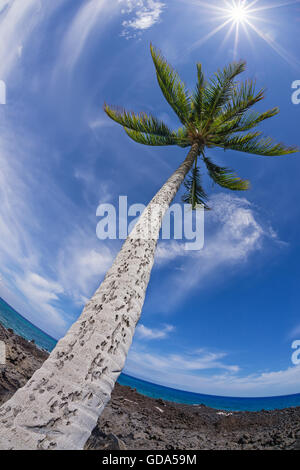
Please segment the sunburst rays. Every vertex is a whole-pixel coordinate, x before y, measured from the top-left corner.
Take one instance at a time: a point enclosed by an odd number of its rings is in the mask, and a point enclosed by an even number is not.
[[[199,6],[209,11],[210,15],[214,12],[211,19],[218,23],[211,31],[194,43],[191,47],[193,49],[205,43],[222,30],[228,29],[220,46],[221,48],[232,36],[233,40],[233,46],[232,46],[234,58],[237,58],[239,43],[243,35],[253,46],[253,36],[257,36],[263,40],[269,46],[284,60],[290,65],[296,68],[300,68],[300,61],[295,57],[273,38],[268,32],[266,28],[266,24],[272,24],[271,20],[268,16],[269,11],[295,4],[300,4],[300,0],[286,1],[261,5],[261,0],[254,0],[250,1],[244,0],[224,0],[221,2],[208,2],[200,0],[185,0]]]

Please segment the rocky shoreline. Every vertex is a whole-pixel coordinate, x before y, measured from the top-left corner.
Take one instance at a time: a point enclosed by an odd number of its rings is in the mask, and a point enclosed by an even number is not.
[[[86,445],[87,450],[119,449],[126,450],[171,450],[175,449],[182,450],[241,450],[245,449],[258,450],[300,450],[300,407],[269,411],[251,412],[226,412],[201,405],[194,406],[177,404],[144,396],[130,388],[116,384],[111,399]],[[47,357],[48,353],[36,347],[36,345],[15,334],[11,329],[5,329],[0,323],[0,339],[6,343],[6,366],[0,365],[0,404],[8,400],[18,388],[24,385],[31,376],[42,364]]]

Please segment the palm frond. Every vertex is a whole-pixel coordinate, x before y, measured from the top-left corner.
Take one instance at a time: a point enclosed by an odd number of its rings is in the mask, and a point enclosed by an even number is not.
[[[263,121],[272,117],[279,113],[279,108],[276,107],[270,110],[266,111],[262,113],[258,112],[254,112],[247,114],[244,116],[238,116],[230,120],[223,122],[217,121],[213,124],[217,127],[215,127],[214,132],[218,137],[225,136],[230,136],[230,134],[238,132],[243,132],[251,129],[255,127]]]
[[[251,107],[263,99],[265,90],[263,89],[256,93],[255,86],[255,82],[251,80],[248,80],[237,85],[234,89],[231,100],[228,101],[222,109],[218,116],[214,119],[213,128],[218,128],[219,125],[238,118],[243,116]]]
[[[186,128],[184,127],[180,127],[173,133],[176,135],[177,145],[181,146],[182,147],[187,147],[191,145],[190,139],[188,137],[188,133]]]
[[[182,197],[182,201],[187,204],[191,204],[193,210],[197,209],[196,208],[197,204],[204,206],[204,209],[209,210],[209,208],[206,203],[206,201],[208,198],[202,186],[201,177],[198,166],[191,170],[191,174],[186,179],[184,183],[186,190],[185,194]]]
[[[138,132],[128,128],[124,127],[124,129],[127,134],[130,138],[136,142],[144,145],[153,146],[160,146],[179,145],[176,136],[163,136]]]
[[[254,134],[260,134],[258,133],[253,133],[253,137],[249,139],[250,133],[248,136],[238,136],[224,141],[222,145],[218,145],[225,149],[229,149],[263,156],[277,156],[286,155],[298,152],[300,150],[295,146],[287,146],[282,143],[275,143],[273,139],[269,137],[264,137]]]
[[[235,132],[243,132],[255,127],[260,123],[265,120],[270,118],[278,114],[279,113],[279,109],[280,108],[276,107],[274,108],[266,111],[262,113],[257,112],[253,112],[247,115],[246,115],[240,120],[238,125],[234,131]]]
[[[250,108],[264,98],[264,90],[255,91],[255,81],[249,80],[237,84],[235,78],[245,70],[245,61],[235,62],[218,71],[207,84],[204,77],[201,64],[197,63],[197,81],[196,88],[192,97],[177,73],[167,62],[158,50],[151,45],[151,54],[155,66],[158,82],[165,97],[183,124],[177,131],[173,131],[163,122],[150,114],[129,112],[123,109],[111,107],[105,103],[104,109],[109,117],[124,127],[127,134],[134,141],[141,144],[155,146],[177,145],[181,147],[188,147],[197,142],[200,149],[216,147],[265,156],[287,155],[298,151],[297,146],[287,146],[282,143],[277,143],[268,137],[263,137],[261,132],[249,132],[262,122],[278,114],[279,110],[275,108],[262,112],[250,112]],[[216,165],[205,156],[204,160],[211,178],[218,184],[229,189],[244,190],[248,188],[249,183],[235,175],[230,169]],[[191,201],[193,208],[197,200],[205,206],[206,195],[201,185],[200,172],[196,167],[185,183],[187,192],[184,197],[186,201]]]
[[[104,110],[109,117],[122,126],[137,132],[147,133],[159,136],[168,137],[172,135],[172,131],[161,121],[154,117],[143,112],[139,113],[129,112],[123,109],[113,108],[106,104],[104,106]]]
[[[262,135],[262,131],[256,131],[254,132],[250,132],[244,135],[243,134],[232,138],[230,138],[230,133],[228,133],[224,135],[220,135],[216,134],[211,138],[210,142],[211,146],[215,146],[225,148],[223,149],[231,148],[229,144],[236,144],[243,145],[254,139],[255,139]]]
[[[228,168],[219,166],[215,164],[207,157],[203,154],[203,159],[206,165],[209,175],[215,183],[222,187],[232,190],[245,190],[249,189],[250,185],[249,180],[244,180],[239,177]]]
[[[245,70],[245,61],[240,61],[230,64],[222,70],[219,70],[204,89],[203,104],[207,118],[207,122],[206,127],[210,124],[212,119],[220,112],[229,100],[231,100],[236,86],[234,78]]]
[[[213,136],[218,136],[216,137],[220,138],[223,136],[228,136],[234,132],[236,132],[239,127],[242,120],[242,119],[241,115],[237,117],[232,119],[224,122],[222,122],[215,120],[212,124],[210,131]]]
[[[203,97],[205,85],[205,81],[203,72],[202,71],[202,65],[199,63],[197,63],[197,82],[196,89],[192,97],[192,115],[193,119],[197,122],[201,122],[202,115],[203,109]]]
[[[151,54],[156,70],[158,83],[167,101],[173,109],[183,124],[188,122],[191,111],[191,105],[189,92],[187,91],[186,87],[175,70],[170,66],[164,58],[151,44]]]

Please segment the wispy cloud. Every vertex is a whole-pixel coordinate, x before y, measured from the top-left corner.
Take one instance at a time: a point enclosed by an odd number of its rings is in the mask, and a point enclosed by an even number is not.
[[[78,307],[82,306],[95,289],[111,263],[115,252],[106,244],[102,244],[96,237],[96,219],[95,208],[82,219],[78,213],[79,208],[65,195],[63,191],[37,163],[40,145],[37,138],[33,139],[29,133],[23,134],[17,126],[13,129],[3,123],[0,144],[0,203],[1,207],[0,220],[0,259],[3,281],[0,285],[0,293],[7,299],[14,299],[13,306],[33,322],[55,336],[63,335],[78,311]],[[49,209],[55,213],[55,226],[49,227],[46,221]],[[78,306],[70,311],[64,310],[62,302],[67,299]],[[89,179],[92,175],[79,172],[76,177]],[[102,191],[99,186],[99,195],[107,196],[105,186]],[[19,296],[20,301],[16,301],[15,296]],[[24,166],[29,170],[24,173]]]
[[[259,223],[257,219],[257,210],[246,199],[222,193],[211,198],[213,210],[205,216],[205,237],[204,248],[199,251],[188,251],[184,249],[184,243],[175,241],[163,241],[159,243],[156,255],[157,268],[162,267],[176,260],[182,260],[180,269],[174,270],[174,274],[167,279],[165,289],[173,293],[168,298],[168,303],[164,302],[165,308],[170,309],[186,296],[193,287],[202,285],[206,287],[212,277],[218,275],[224,267],[240,265],[244,264],[251,254],[260,250],[265,239],[271,239],[281,244],[272,228]]]
[[[18,57],[18,49],[20,45],[31,31],[33,23],[32,18],[36,12],[39,4],[38,0],[29,0],[24,2],[2,1],[0,5],[0,75],[2,79],[5,79],[14,62]]]
[[[59,297],[64,291],[63,287],[57,282],[45,278],[37,273],[31,272],[27,272],[22,275],[17,275],[15,279],[15,283],[20,292],[25,296],[27,301],[34,307],[37,312],[42,312],[42,315],[47,314],[47,323],[52,323],[56,329],[62,329],[66,328],[66,319],[64,319],[59,309],[53,306],[53,302],[59,300]]]
[[[68,27],[65,33],[60,53],[59,64],[61,68],[67,68],[72,69],[78,60],[92,32],[96,26],[99,34],[99,28],[104,28],[107,24],[107,20],[108,16],[117,10],[117,3],[107,0],[90,0],[83,3],[81,7],[77,11],[72,21]]]
[[[41,0],[26,0],[22,1],[12,0],[0,0],[0,75],[1,79],[6,79],[17,59],[20,59],[23,47],[32,32],[39,24],[44,15],[49,17],[54,10],[59,6],[61,2],[54,0],[50,2],[41,2]]]
[[[147,371],[152,369],[154,374],[158,373],[161,374],[161,378],[166,371],[171,374],[175,372],[180,373],[194,372],[208,370],[222,369],[234,373],[238,372],[240,368],[236,365],[228,364],[223,359],[228,355],[223,352],[211,352],[204,349],[186,353],[171,353],[164,355],[145,349],[144,345],[135,345],[130,352],[126,365],[126,370],[129,372],[135,371],[140,377],[143,372],[143,366]]]
[[[54,73],[68,69],[72,71],[79,59],[86,46],[91,35],[96,27],[98,37],[100,30],[104,31],[108,23],[108,19],[120,13],[131,15],[131,19],[122,21],[123,30],[122,35],[128,38],[135,35],[139,32],[147,29],[153,26],[159,20],[165,5],[161,2],[157,0],[120,0],[116,3],[109,0],[89,0],[78,9],[65,33],[60,50],[60,55]]]
[[[162,339],[166,338],[169,334],[171,332],[175,330],[174,326],[170,325],[165,325],[160,329],[152,329],[142,324],[139,324],[136,329],[136,334],[137,338],[152,340],[153,339]]]
[[[105,273],[112,263],[114,255],[112,250],[106,245],[100,245],[96,238],[95,234],[83,229],[77,227],[73,235],[63,243],[57,257],[56,273],[60,283],[63,285],[67,295],[80,305],[86,302],[93,293],[93,289],[97,283]]]
[[[243,375],[238,365],[227,364],[227,354],[223,352],[215,353],[202,351],[188,354],[184,353],[163,355],[146,350],[140,346],[134,346],[130,352],[125,367],[125,372],[131,375],[170,387],[194,392],[228,396],[268,396],[299,392],[300,366],[296,366],[281,370],[248,375]],[[217,369],[222,369],[226,372],[218,373]]]
[[[134,37],[136,37],[137,33],[150,28],[159,21],[164,8],[165,8],[165,4],[157,0],[119,0],[119,2],[123,7],[123,12],[134,16],[128,20],[124,20],[122,24],[124,28],[122,34],[124,36],[128,39]]]
[[[80,209],[55,179],[48,165],[59,151],[55,145],[46,152],[42,141],[47,138],[44,131],[42,139],[24,124],[14,102],[5,106],[6,114],[1,117],[0,162],[0,202],[1,206],[0,221],[0,259],[3,281],[0,286],[0,293],[25,316],[54,336],[61,336],[78,313],[80,307],[93,292],[112,261],[113,253],[107,245],[103,247],[97,239],[95,231],[96,222],[95,207],[89,208],[80,218]],[[55,0],[48,5],[36,0],[17,1],[0,2],[0,78],[5,79],[14,72],[24,46],[37,26],[43,31],[42,20],[49,17],[62,2]],[[63,37],[60,55],[56,60],[54,69],[59,68],[60,58],[63,62],[70,61],[67,66],[73,67],[79,58],[93,28],[106,23],[108,12],[120,9],[115,2],[92,0],[80,5],[76,10],[73,18]],[[99,183],[85,161],[82,166],[74,169],[74,175],[84,198],[88,199],[87,188],[91,188],[102,201],[109,197],[106,184]],[[49,97],[45,91],[45,103]],[[44,158],[41,164],[41,152]]]

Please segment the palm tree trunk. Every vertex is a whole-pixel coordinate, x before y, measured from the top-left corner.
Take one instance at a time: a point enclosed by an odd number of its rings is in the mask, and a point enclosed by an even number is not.
[[[128,237],[99,288],[85,307],[81,315],[57,345],[40,369],[36,371],[28,383],[0,408],[0,449],[82,449],[111,395],[115,382],[122,370],[131,344],[135,328],[140,316],[153,263],[157,241],[163,217],[195,159],[199,151],[199,144],[193,144],[185,160],[167,181],[145,209],[138,222]],[[151,236],[145,236],[145,228],[151,220]]]

